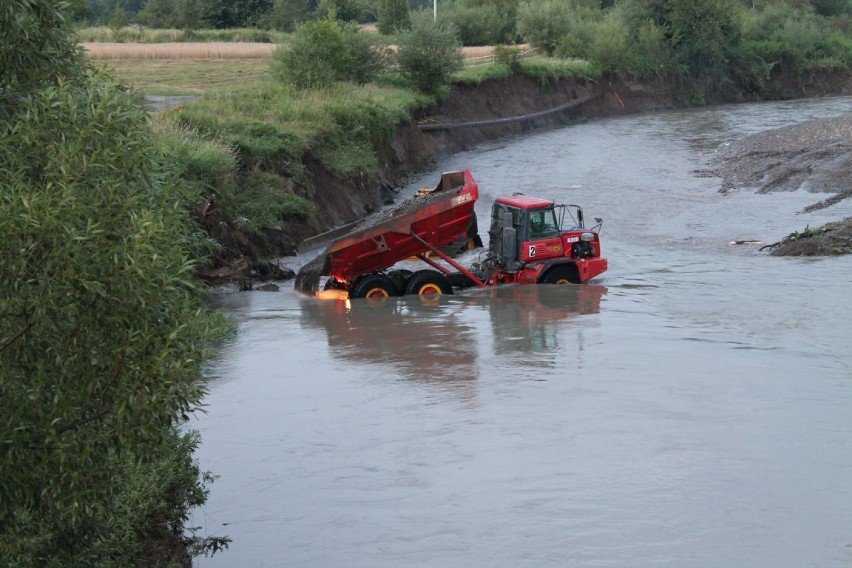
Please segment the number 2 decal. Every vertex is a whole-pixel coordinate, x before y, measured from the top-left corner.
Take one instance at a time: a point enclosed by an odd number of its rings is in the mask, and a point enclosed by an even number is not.
[[[528,254],[529,257],[534,257],[536,254],[536,246],[534,245],[529,245],[529,249]]]

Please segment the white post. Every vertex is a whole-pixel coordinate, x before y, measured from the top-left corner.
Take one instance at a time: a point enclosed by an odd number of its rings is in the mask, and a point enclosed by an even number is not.
[[[437,19],[437,0],[433,0],[433,20],[436,21]]]

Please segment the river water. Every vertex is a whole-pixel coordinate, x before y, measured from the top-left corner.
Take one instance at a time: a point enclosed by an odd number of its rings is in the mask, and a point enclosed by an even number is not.
[[[729,242],[751,238],[772,243],[792,231],[852,215],[852,202],[804,215],[796,212],[824,197],[800,192],[756,196],[748,190],[719,194],[720,180],[706,173],[719,147],[743,135],[852,110],[850,97],[670,112],[596,121],[513,139],[449,158],[404,191],[435,184],[440,171],[470,168],[480,185],[479,217],[486,220],[493,197],[518,191],[584,206],[587,218],[604,217],[602,240],[610,271],[586,285],[510,287],[469,291],[428,303],[410,297],[375,305],[363,300],[348,303],[302,298],[287,285],[278,293],[252,292],[221,297],[216,302],[237,320],[240,331],[211,364],[207,411],[192,424],[202,432],[201,465],[219,475],[205,508],[194,512],[191,522],[208,535],[228,535],[235,540],[227,552],[195,561],[201,567],[564,567],[835,567],[852,565],[852,258],[775,258]]]

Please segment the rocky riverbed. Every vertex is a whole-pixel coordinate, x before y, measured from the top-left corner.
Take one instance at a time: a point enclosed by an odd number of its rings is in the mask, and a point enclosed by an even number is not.
[[[729,145],[720,155],[717,173],[723,180],[721,191],[726,192],[741,189],[753,189],[760,193],[805,189],[823,198],[806,208],[805,212],[828,207],[852,196],[852,112],[834,118],[813,120],[800,124],[751,135]],[[807,256],[844,254],[852,252],[852,217],[817,228],[794,233],[767,247],[773,255],[790,256]]]

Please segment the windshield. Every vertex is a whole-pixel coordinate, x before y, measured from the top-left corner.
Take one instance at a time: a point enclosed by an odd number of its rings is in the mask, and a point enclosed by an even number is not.
[[[554,210],[551,208],[536,210],[530,212],[529,218],[530,222],[529,231],[529,238],[532,240],[537,239],[550,238],[558,236],[560,232],[557,223]]]

